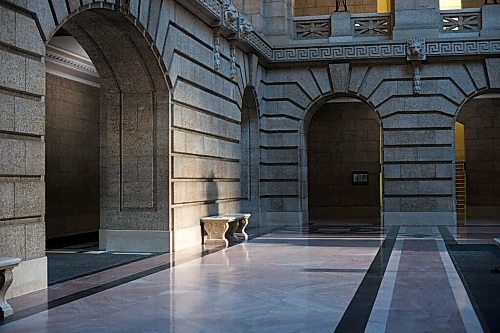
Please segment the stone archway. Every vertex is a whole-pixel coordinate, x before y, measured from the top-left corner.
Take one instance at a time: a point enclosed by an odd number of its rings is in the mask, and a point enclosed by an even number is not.
[[[101,76],[101,123],[103,127],[100,137],[102,148],[101,181],[103,196],[101,214],[101,226],[109,242],[110,231],[116,231],[126,237],[129,248],[143,244],[164,250],[170,249],[169,188],[169,150],[170,84],[155,41],[150,34],[153,26],[161,30],[157,25],[149,24],[148,20],[159,19],[154,15],[148,16],[146,20],[137,18],[137,8],[122,7],[126,2],[115,3],[99,1],[84,1],[85,5],[77,1],[60,2],[32,1],[19,5],[9,2],[0,3],[0,11],[8,30],[2,37],[2,75],[0,97],[3,106],[1,131],[8,134],[0,140],[1,149],[7,163],[2,163],[0,219],[5,221],[0,228],[3,239],[1,248],[2,256],[18,257],[23,260],[14,273],[16,277],[7,297],[47,288],[47,259],[45,255],[45,98],[45,45],[61,25],[68,29],[87,50]],[[127,120],[140,109],[148,116],[146,123],[134,123]],[[146,166],[146,172],[136,176],[131,170],[139,168],[138,162],[134,163],[134,157]],[[148,242],[137,242],[145,239],[141,236],[148,236]],[[126,50],[120,44],[129,46]]]
[[[456,116],[455,131],[455,199],[458,223],[468,225],[495,223],[500,220],[500,171],[500,150],[497,145],[500,140],[500,116],[499,112],[500,102],[500,95],[497,90],[487,89],[471,96],[462,104]],[[463,144],[462,149],[459,144]]]
[[[143,35],[122,13],[105,9],[89,9],[81,12],[73,16],[62,25],[83,47],[91,59],[100,76],[100,152],[99,156],[100,174],[100,214],[99,247],[111,251],[168,251],[170,247],[168,200],[169,89],[162,70]]]
[[[335,224],[380,224],[381,208],[381,185],[380,181],[381,169],[380,121],[378,115],[369,104],[360,100],[347,95],[332,95],[319,101],[309,112],[304,123],[304,143],[303,164],[306,195],[304,206],[309,222]]]

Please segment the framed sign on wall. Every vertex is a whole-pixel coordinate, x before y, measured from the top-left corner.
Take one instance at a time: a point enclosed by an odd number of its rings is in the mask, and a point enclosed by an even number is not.
[[[352,174],[352,184],[355,185],[368,185],[368,171],[353,171]]]

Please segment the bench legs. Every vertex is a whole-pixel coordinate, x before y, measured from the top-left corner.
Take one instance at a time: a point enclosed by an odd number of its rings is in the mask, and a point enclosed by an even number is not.
[[[245,241],[249,240],[248,239],[248,235],[245,231],[245,229],[248,224],[248,220],[249,219],[245,218],[237,221],[238,225],[236,229],[236,233],[235,233],[237,237],[242,239]]]
[[[8,268],[0,271],[0,319],[9,316],[13,314],[13,310],[11,306],[7,303],[5,299],[6,293],[11,284],[12,284],[13,276],[12,268]]]
[[[227,247],[228,243],[227,239],[225,238],[225,234],[228,229],[228,223],[223,223],[210,221],[206,221],[204,224],[204,228],[207,234],[205,238],[205,244],[210,245],[221,245]]]
[[[236,234],[238,226],[238,221],[233,221],[228,223],[229,225],[228,230],[226,234],[226,238],[230,241],[228,242],[237,242],[238,240],[238,238]]]

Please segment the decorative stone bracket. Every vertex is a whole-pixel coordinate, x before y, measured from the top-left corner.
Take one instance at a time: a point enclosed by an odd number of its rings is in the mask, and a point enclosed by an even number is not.
[[[221,13],[222,21],[222,25],[230,30],[235,30],[237,37],[241,38],[247,35],[253,31],[253,27],[247,17],[238,11],[234,5],[232,4],[232,0],[224,0],[222,8],[223,12]]]
[[[0,319],[4,318],[13,314],[13,310],[11,306],[7,303],[5,299],[6,293],[12,283],[13,279],[13,274],[12,269],[16,267],[22,260],[18,258],[0,258]]]
[[[426,46],[424,38],[415,38],[407,40],[406,47],[406,55],[407,61],[411,62],[413,69],[413,91],[415,95],[419,95],[421,92],[421,87],[420,66],[422,61],[426,60]]]
[[[239,12],[233,4],[231,0],[223,0],[223,4],[221,7],[221,15],[220,13],[221,20],[215,23],[213,27],[214,35],[214,44],[213,48],[214,56],[214,69],[216,70],[220,69],[220,61],[221,57],[220,48],[220,37],[222,32],[224,31],[236,41],[231,41],[231,51],[230,55],[231,67],[230,75],[233,80],[236,74],[235,67],[235,45],[237,41],[244,38],[254,31],[253,27],[247,17]]]
[[[231,39],[230,42],[230,78],[234,80],[236,77],[236,39]]]
[[[219,70],[221,65],[220,43],[220,27],[214,27],[213,30],[214,46],[213,50],[214,64],[214,68],[215,70]]]

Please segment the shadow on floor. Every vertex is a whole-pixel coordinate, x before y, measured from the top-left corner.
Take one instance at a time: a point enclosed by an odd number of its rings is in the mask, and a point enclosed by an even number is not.
[[[454,244],[449,246],[449,253],[453,260],[477,312],[484,328],[485,326],[490,330],[485,332],[500,332],[500,322],[499,318],[500,300],[500,274],[495,272],[495,266],[500,266],[500,249],[493,245],[474,244],[458,245]]]
[[[106,252],[102,253],[91,253],[87,252],[77,253],[59,253],[47,252],[48,264],[48,284],[52,285],[92,274],[126,264],[151,257],[158,254],[119,254]]]

